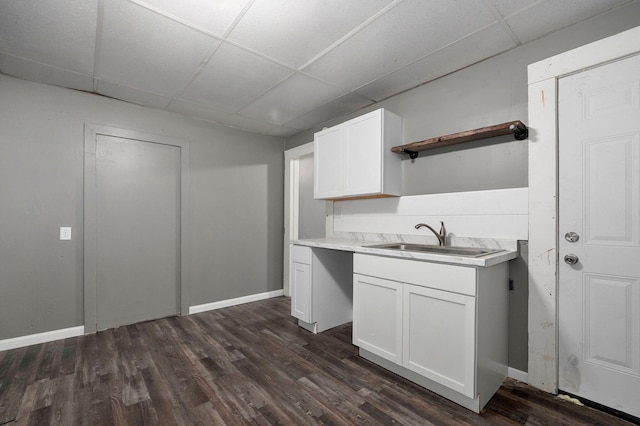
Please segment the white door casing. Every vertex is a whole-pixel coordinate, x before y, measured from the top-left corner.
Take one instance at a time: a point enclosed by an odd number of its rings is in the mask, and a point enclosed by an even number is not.
[[[288,296],[292,295],[290,271],[291,247],[290,242],[299,239],[299,218],[300,196],[299,192],[300,186],[300,162],[314,156],[314,143],[312,142],[284,151],[285,162],[284,193],[284,242],[283,265],[283,286],[284,294]]]
[[[557,152],[558,148],[557,125],[557,84],[559,78],[640,52],[640,26],[632,29],[530,65],[528,69],[529,91],[529,195],[529,353],[528,380],[531,385],[553,393],[558,391],[558,348],[557,305],[558,235],[557,212],[558,187]]]
[[[607,64],[560,79],[558,88],[559,152],[559,306],[559,389],[618,410],[640,417],[640,126],[640,55]],[[576,256],[577,264],[566,264],[563,256]],[[574,231],[574,237],[563,235]]]

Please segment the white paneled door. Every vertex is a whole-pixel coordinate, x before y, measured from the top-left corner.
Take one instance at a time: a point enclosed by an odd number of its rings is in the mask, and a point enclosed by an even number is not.
[[[640,418],[640,56],[635,56],[559,79],[559,236],[559,386],[561,390],[624,412]]]

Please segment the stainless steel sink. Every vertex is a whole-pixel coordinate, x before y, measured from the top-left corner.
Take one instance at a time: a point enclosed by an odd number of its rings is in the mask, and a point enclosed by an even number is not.
[[[401,251],[407,251],[427,253],[441,254],[457,256],[472,257],[480,257],[504,251],[500,249],[478,248],[474,247],[461,247],[443,246],[401,243],[390,243],[384,244],[363,246],[363,247],[385,249]]]

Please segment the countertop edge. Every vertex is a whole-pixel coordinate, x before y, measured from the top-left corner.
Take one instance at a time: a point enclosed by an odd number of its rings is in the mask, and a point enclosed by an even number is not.
[[[398,258],[427,261],[459,265],[471,266],[488,267],[517,258],[519,254],[517,250],[510,250],[506,249],[500,252],[481,257],[469,257],[429,253],[424,253],[367,247],[365,246],[379,244],[379,241],[352,240],[350,239],[335,239],[325,238],[323,239],[304,239],[291,241],[291,244],[320,248],[336,250]]]

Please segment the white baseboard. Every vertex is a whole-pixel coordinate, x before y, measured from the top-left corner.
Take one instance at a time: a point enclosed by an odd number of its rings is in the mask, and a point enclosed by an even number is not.
[[[56,330],[8,339],[0,340],[0,351],[3,351],[53,341],[67,338],[80,336],[84,335],[84,326],[77,326],[69,328]]]
[[[189,314],[193,314],[233,306],[280,296],[284,296],[284,289],[262,293],[231,299],[189,307]]]
[[[528,373],[511,367],[508,367],[508,377],[509,377],[524,383],[528,383]]]

